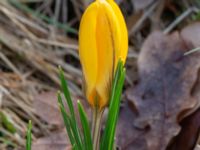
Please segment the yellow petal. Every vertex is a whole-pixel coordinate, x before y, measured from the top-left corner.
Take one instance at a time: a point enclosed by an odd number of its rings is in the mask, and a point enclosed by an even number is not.
[[[97,78],[96,87],[98,94],[100,97],[99,102],[99,106],[102,107],[106,105],[108,103],[110,90],[111,90],[111,86],[113,77],[114,69],[115,53],[119,52],[119,48],[120,33],[118,21],[112,8],[106,1],[98,1],[99,5],[99,9],[97,17],[96,37],[97,47],[98,55],[97,53],[98,59],[98,71]]]
[[[115,0],[107,0],[110,5],[114,11],[116,16],[117,16],[117,21],[118,19],[119,25],[121,27],[119,27],[121,35],[120,40],[120,52],[121,53],[117,54],[116,58],[117,56],[117,61],[120,57],[124,63],[126,60],[128,49],[128,34],[126,24],[123,16],[119,7],[114,1]]]
[[[96,33],[96,20],[98,9],[98,5],[95,1],[95,3],[92,3],[86,10],[81,20],[79,32],[79,50],[80,60],[82,65],[83,73],[85,79],[86,87],[86,95],[91,105],[94,105],[93,102],[92,98],[95,92],[95,87],[97,75],[97,51],[95,35]]]

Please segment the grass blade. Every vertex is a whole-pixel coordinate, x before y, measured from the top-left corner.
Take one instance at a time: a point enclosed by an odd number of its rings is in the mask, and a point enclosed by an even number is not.
[[[59,68],[60,72],[60,77],[61,85],[64,95],[70,111],[72,117],[75,118],[74,108],[73,105],[70,93],[68,88],[67,81],[65,79],[63,71],[61,68]]]
[[[31,133],[32,125],[31,121],[29,121],[27,133],[26,146],[26,150],[31,150],[32,138]]]
[[[91,133],[87,117],[86,118],[86,114],[80,101],[78,101],[78,108],[81,122],[83,130],[84,140],[85,149],[88,150],[92,150],[93,148],[92,140],[91,135]]]
[[[65,108],[64,110],[64,105],[62,101],[61,93],[59,92],[58,91],[57,98],[58,96],[58,101],[61,113],[62,113],[63,120],[68,134],[68,136],[70,140],[72,146],[75,146],[74,149],[76,149],[75,140],[74,139],[73,134],[70,127],[69,118],[67,114]]]
[[[125,77],[125,70],[124,70],[122,61],[119,61],[118,64],[114,80],[111,96],[109,110],[105,128],[101,143],[101,150],[113,150],[114,139],[116,126],[119,112],[120,103],[120,99],[122,90]]]
[[[70,119],[71,129],[73,129],[74,138],[78,141],[76,141],[78,145],[83,145],[82,142],[82,140],[80,132],[78,128],[78,125],[76,120],[75,117],[74,107],[72,101],[71,97],[67,83],[67,81],[65,79],[64,74],[61,68],[59,68],[60,72],[60,77],[61,85],[64,95],[70,111],[70,117],[71,115]]]
[[[84,149],[84,145],[81,143],[80,139],[80,135],[77,131],[76,125],[75,127],[73,121],[70,117],[69,121],[72,132],[77,146],[78,150],[83,150]]]

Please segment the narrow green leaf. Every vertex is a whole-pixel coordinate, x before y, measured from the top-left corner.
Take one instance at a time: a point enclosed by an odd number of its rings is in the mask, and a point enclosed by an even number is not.
[[[26,150],[31,150],[32,137],[31,134],[32,124],[30,120],[28,126],[27,134],[26,137],[27,135],[26,144]]]
[[[111,107],[111,112],[115,112],[113,113],[114,115],[112,116],[112,120],[110,121],[111,125],[109,126],[111,126],[108,131],[110,132],[109,142],[108,147],[109,150],[113,150],[114,139],[116,126],[117,125],[117,121],[119,112],[120,103],[120,99],[122,90],[122,86],[117,88],[118,89],[115,96],[115,100],[118,101],[114,104],[113,105],[112,109]],[[124,79],[126,78],[122,77],[119,82],[119,85],[124,83]]]
[[[91,133],[87,117],[83,107],[80,101],[78,101],[78,108],[81,122],[83,130],[84,140],[85,150],[92,150],[93,148],[92,140],[91,135]]]
[[[73,129],[73,134],[76,141],[77,139],[76,143],[79,145],[83,145],[82,142],[82,140],[79,128],[78,129],[78,124],[75,117],[74,107],[72,101],[71,97],[67,83],[67,81],[65,79],[64,74],[61,68],[59,66],[60,73],[60,77],[61,85],[65,98],[66,101],[68,105],[70,112],[70,122],[72,126],[71,125],[71,129]]]
[[[112,91],[110,100],[110,104],[109,108],[108,117],[106,123],[104,133],[101,142],[100,149],[103,150],[113,150],[114,141],[115,131],[116,128],[119,111],[120,103],[120,99],[122,91],[124,81],[125,77],[125,70],[124,70],[122,61],[119,61],[118,64],[116,71],[115,77],[114,79]]]
[[[75,141],[73,136],[72,133],[71,129],[70,128],[69,118],[67,114],[65,108],[64,110],[64,105],[62,100],[61,93],[59,92],[57,93],[58,101],[59,105],[61,113],[62,113],[63,120],[68,134],[69,140],[70,138],[71,145],[75,145]]]
[[[69,138],[73,140],[70,140],[72,147],[73,145],[73,150],[82,150],[82,145],[81,145],[79,140],[78,137],[77,133],[76,132],[75,128],[71,119],[67,114],[64,108],[60,105],[61,112],[62,112],[65,124],[68,134]]]
[[[69,121],[72,132],[77,146],[78,150],[83,150],[84,149],[84,145],[81,143],[80,139],[80,135],[77,131],[77,129],[75,125],[74,124],[73,120],[70,118]]]
[[[65,77],[62,69],[59,67],[60,73],[60,77],[61,85],[64,95],[70,111],[72,117],[75,118],[74,108],[73,105],[70,93],[68,88],[67,81],[66,82]]]

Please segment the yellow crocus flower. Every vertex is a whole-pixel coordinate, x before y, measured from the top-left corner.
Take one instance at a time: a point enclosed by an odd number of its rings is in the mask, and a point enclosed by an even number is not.
[[[80,60],[82,65],[83,73],[85,81],[85,90],[86,96],[91,106],[96,107],[100,109],[104,108],[109,102],[109,95],[111,91],[112,82],[116,65],[120,58],[124,63],[127,57],[128,45],[128,38],[126,25],[122,14],[117,4],[112,0],[96,0],[95,2],[91,3],[84,13],[80,23],[79,36],[79,50]]]

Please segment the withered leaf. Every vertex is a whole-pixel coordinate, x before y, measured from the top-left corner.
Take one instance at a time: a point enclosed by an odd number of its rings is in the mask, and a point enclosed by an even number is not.
[[[199,136],[200,128],[200,110],[199,105],[200,103],[197,103],[190,113],[191,115],[183,119],[180,124],[182,128],[179,134],[173,141],[170,145],[168,149],[171,150],[181,149],[182,150],[193,150],[197,142]],[[184,28],[181,32],[182,39],[183,39],[190,49],[192,49],[200,46],[200,23],[198,22],[196,22]],[[200,70],[199,68],[197,76],[198,78],[195,83],[191,91],[192,98],[193,97],[200,102]],[[197,147],[196,145],[196,149],[199,149],[198,145]],[[192,54],[195,55],[197,54]]]
[[[148,132],[148,127],[147,127],[143,130],[141,130],[134,126],[134,122],[137,116],[137,113],[134,113],[130,106],[133,105],[129,102],[125,101],[125,105],[121,108],[120,112],[119,117],[117,128],[116,139],[116,145],[120,148],[118,149],[126,150],[130,150],[134,149],[139,150],[147,150],[147,147],[146,142],[144,137],[144,133],[145,135],[147,130]]]
[[[195,147],[196,146],[200,131],[200,107],[197,111],[192,114],[181,121],[181,126],[182,128],[180,133],[179,134],[173,141],[168,148],[168,150],[193,150]]]
[[[195,48],[200,46],[200,22],[195,22],[197,23],[194,23],[186,27],[182,30],[180,34],[181,34],[181,36],[188,46],[190,46],[190,48]]]
[[[127,93],[127,97],[131,104],[137,111],[137,116],[132,119],[127,115],[127,121],[129,124],[124,123],[124,128],[128,131],[130,129],[132,136],[128,136],[124,141],[131,141],[131,143],[136,143],[138,138],[132,138],[136,135],[141,136],[140,139],[144,139],[143,144],[147,145],[146,150],[165,150],[171,139],[177,135],[180,130],[179,121],[185,117],[189,110],[193,108],[199,102],[190,94],[197,79],[197,73],[200,66],[200,54],[184,56],[184,54],[189,48],[187,44],[182,39],[179,33],[174,33],[170,35],[165,35],[160,32],[154,32],[148,37],[143,46],[138,61],[139,82],[137,86],[130,89]],[[133,145],[132,149],[141,150]],[[133,130],[125,126],[130,126],[135,129]],[[118,142],[123,145],[125,142]],[[132,120],[132,127],[130,123]]]
[[[195,48],[200,47],[200,22],[195,22],[197,23],[194,23],[186,27],[182,30],[180,34],[181,34],[181,38],[183,39],[185,43],[189,48],[190,50]],[[191,90],[191,93],[192,97],[193,97],[198,100],[198,103],[196,104],[194,109],[190,111],[192,111],[193,112],[200,107],[200,67],[197,71],[197,79],[195,83],[195,84]],[[198,55],[199,55],[199,52],[197,52],[192,54],[193,56]]]

